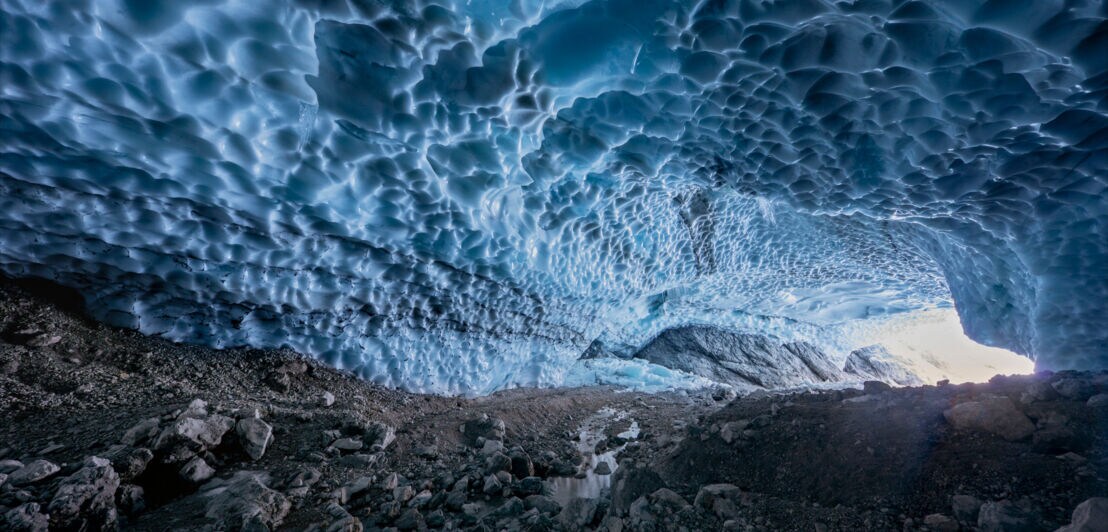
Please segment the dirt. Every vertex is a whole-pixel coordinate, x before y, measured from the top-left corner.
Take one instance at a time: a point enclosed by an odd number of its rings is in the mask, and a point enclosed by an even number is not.
[[[990,521],[952,507],[953,496],[1016,514],[1019,530],[1051,530],[1069,522],[1074,507],[1087,498],[1108,494],[1108,410],[1093,398],[1108,391],[1108,373],[1067,373],[1001,378],[982,384],[756,394],[734,400],[711,392],[644,394],[603,387],[510,390],[479,398],[422,395],[384,388],[288,351],[241,349],[218,350],[173,343],[96,323],[82,317],[80,296],[48,284],[6,281],[0,283],[0,456],[10,468],[43,459],[59,466],[57,474],[19,486],[0,481],[0,527],[11,529],[260,530],[464,529],[487,530],[691,530],[710,529],[765,530],[952,529],[990,528]],[[956,428],[942,414],[951,406],[989,395],[1007,396],[1034,425],[1034,434],[1013,442],[987,431]],[[168,446],[161,435],[183,419],[226,424],[217,443]],[[251,459],[242,425],[257,416],[273,433],[260,459]],[[76,481],[102,499],[83,499],[79,517],[67,518],[59,494]],[[128,429],[152,418],[160,435],[123,445]],[[215,474],[199,482],[185,481],[180,472],[188,461],[203,461]],[[574,500],[556,486],[602,486],[592,498]],[[153,457],[134,474],[121,458],[148,448]],[[1080,390],[1071,397],[1051,392],[1064,379]],[[612,475],[598,475],[593,466],[610,459]],[[113,469],[94,466],[92,457],[110,457]],[[598,461],[581,447],[614,453]],[[633,437],[617,437],[635,425],[640,431]]]

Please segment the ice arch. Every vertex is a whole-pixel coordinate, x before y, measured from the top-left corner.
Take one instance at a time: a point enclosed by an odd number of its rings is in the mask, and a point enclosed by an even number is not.
[[[1034,357],[1042,368],[1108,367],[1108,53],[1108,4],[1088,0],[803,1],[515,0],[384,2],[365,0],[258,1],[4,0],[0,4],[0,271],[51,278],[84,291],[91,311],[102,320],[175,339],[219,345],[292,346],[384,383],[422,390],[477,393],[509,385],[556,383],[567,364],[596,339],[634,345],[668,325],[712,323],[849,348],[858,322],[913,310],[955,305],[971,337]]]

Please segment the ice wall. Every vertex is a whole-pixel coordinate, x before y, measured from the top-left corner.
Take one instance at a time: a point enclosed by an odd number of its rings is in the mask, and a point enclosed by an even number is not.
[[[1004,1],[638,0],[577,1],[167,0],[0,1],[0,272],[48,277],[83,290],[97,318],[169,338],[218,345],[291,346],[386,384],[431,391],[477,393],[512,385],[553,383],[589,344],[634,345],[670,326],[705,322],[850,350],[857,321],[954,304],[972,338],[1033,356],[1043,368],[1108,366],[1108,26],[1108,3],[1083,0]]]

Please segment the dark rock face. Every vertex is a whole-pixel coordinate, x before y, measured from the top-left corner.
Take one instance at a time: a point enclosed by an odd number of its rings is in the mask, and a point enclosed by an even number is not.
[[[772,388],[796,386],[812,383],[844,380],[847,376],[832,363],[824,352],[815,346],[803,342],[781,343],[762,335],[738,333],[708,326],[687,326],[663,331],[633,356],[670,368],[692,373],[726,384]]]

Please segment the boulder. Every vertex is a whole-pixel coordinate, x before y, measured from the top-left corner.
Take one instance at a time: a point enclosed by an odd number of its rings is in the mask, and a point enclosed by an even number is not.
[[[980,508],[977,524],[979,532],[1030,532],[1038,529],[1040,519],[1038,513],[1027,507],[1005,500],[985,503]]]
[[[395,439],[395,428],[386,424],[374,421],[368,424],[363,431],[363,438],[373,452],[381,452],[387,449]]]
[[[494,440],[501,441],[505,438],[506,430],[505,422],[498,418],[493,418],[485,414],[480,417],[466,421],[460,428],[465,437],[466,443],[471,446],[480,446],[479,439],[484,440]]]
[[[273,529],[280,525],[292,505],[281,493],[267,487],[268,477],[264,473],[241,471],[228,480],[216,480],[208,483],[208,487],[202,494],[207,500],[205,517],[216,522],[216,526],[228,529],[241,529],[258,530],[263,526],[269,529]]]
[[[1078,505],[1073,512],[1070,524],[1062,527],[1056,532],[1108,532],[1108,498],[1102,497],[1095,497],[1086,500]]]
[[[599,461],[594,470],[594,473],[598,475],[611,475],[612,471],[611,467],[608,462],[604,461]]]
[[[179,476],[185,481],[195,485],[200,484],[210,479],[215,475],[215,471],[206,461],[199,457],[194,457],[179,470]]]
[[[32,462],[10,473],[8,476],[7,482],[13,486],[22,486],[38,482],[55,474],[60,470],[59,466],[46,460],[40,459]]]
[[[503,490],[503,485],[497,477],[496,475],[488,475],[485,480],[481,491],[487,495],[494,496],[501,494]]]
[[[115,502],[115,495],[120,483],[120,478],[107,459],[96,457],[90,457],[82,464],[83,468],[61,481],[47,509],[52,527],[63,529],[74,529],[89,530],[108,529],[113,528],[117,517]]]
[[[417,530],[423,528],[425,525],[422,514],[416,509],[412,508],[407,510],[396,520],[395,524],[396,528],[402,531],[409,530]]]
[[[562,508],[560,504],[553,499],[549,497],[541,495],[532,495],[524,498],[524,505],[527,510],[536,509],[543,514],[551,515],[558,514]]]
[[[541,478],[534,476],[530,476],[520,480],[516,489],[516,493],[524,497],[531,495],[538,495],[542,493],[543,489],[543,482]]]
[[[141,447],[137,448],[129,447],[122,447],[109,455],[108,457],[119,476],[122,482],[130,482],[139,476],[144,472],[154,456],[152,450]]]
[[[0,460],[0,473],[9,474],[23,467],[25,464],[18,460],[10,459]]]
[[[141,421],[126,431],[121,440],[125,445],[134,446],[152,439],[158,435],[160,426],[160,420],[156,417],[152,417]]]
[[[648,499],[651,504],[652,513],[663,515],[674,514],[690,506],[681,496],[669,489],[665,488],[660,488],[649,495]]]
[[[235,425],[236,433],[240,445],[244,452],[253,460],[259,460],[264,454],[268,445],[272,442],[273,437],[272,432],[272,426],[257,417],[248,417],[239,420]]]
[[[123,484],[118,489],[116,495],[116,506],[126,514],[135,514],[145,510],[145,490],[140,486],[129,484]]]
[[[597,499],[577,497],[570,500],[562,509],[558,516],[558,520],[566,529],[573,530],[582,530],[593,521],[597,510]]]
[[[986,397],[975,401],[962,402],[943,412],[945,419],[955,428],[961,430],[974,430],[983,431],[997,435],[1009,441],[1017,441],[1028,437],[1035,431],[1035,427],[1028,417],[1021,412],[1008,397]]]
[[[651,493],[664,485],[660,476],[651,468],[621,463],[621,465],[612,477],[610,515],[621,516],[628,512],[632,504],[638,497]]]
[[[335,402],[335,396],[331,392],[325,391],[320,395],[318,400],[318,404],[323,407],[328,407],[332,406]]]
[[[1089,398],[1085,405],[1091,408],[1104,408],[1108,407],[1108,394],[1100,393]]]
[[[719,501],[732,501],[740,496],[741,491],[737,486],[730,484],[712,484],[701,487],[694,500],[695,506],[712,512]]]
[[[1081,378],[1063,378],[1053,382],[1051,385],[1058,394],[1068,399],[1073,400],[1084,401],[1096,393],[1097,389],[1089,380]]]
[[[199,452],[217,447],[221,442],[223,437],[234,425],[234,421],[229,417],[217,414],[205,417],[189,417],[196,415],[204,415],[199,411],[191,408],[172,423],[163,429],[154,440],[153,449],[166,463],[180,463],[186,461]]]
[[[720,428],[719,435],[724,442],[729,444],[741,438],[743,432],[749,424],[749,421],[745,420],[738,420],[724,423]]]
[[[49,526],[49,517],[40,511],[40,504],[33,502],[28,502],[10,510],[3,514],[3,522],[7,530],[14,532],[45,532]]]

